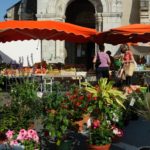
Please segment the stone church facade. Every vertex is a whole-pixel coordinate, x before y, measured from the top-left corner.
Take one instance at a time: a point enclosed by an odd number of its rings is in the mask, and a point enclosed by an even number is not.
[[[136,23],[150,23],[150,0],[22,0],[7,10],[6,19],[25,20],[53,20],[72,23],[78,25],[86,27],[93,28],[99,31],[104,31],[118,26]],[[81,43],[71,43],[64,41],[56,41],[50,40],[52,41],[42,41],[42,50],[43,48],[42,55],[43,59],[51,63],[55,63],[59,62],[67,64],[85,64],[86,68],[89,69],[92,67],[92,57],[97,49],[97,46],[93,43],[79,44]],[[118,46],[106,45],[107,49],[111,50],[113,52],[117,51]]]

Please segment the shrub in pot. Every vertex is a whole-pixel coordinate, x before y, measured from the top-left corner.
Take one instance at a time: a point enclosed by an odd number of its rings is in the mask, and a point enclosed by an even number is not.
[[[119,129],[120,123],[123,119],[123,110],[125,109],[124,104],[123,104],[126,98],[121,90],[114,88],[113,87],[114,82],[110,81],[108,82],[107,78],[103,78],[98,81],[98,86],[95,87],[88,83],[83,83],[84,86],[87,91],[93,94],[93,97],[96,97],[96,99],[90,101],[88,107],[88,111],[91,115],[87,125],[89,132],[89,143],[92,145],[98,145],[96,146],[105,145],[110,145],[114,137],[119,136],[117,137],[121,137],[123,133],[121,129]]]
[[[22,128],[28,129],[30,123],[33,122],[34,122],[35,119],[39,118],[42,114],[42,103],[41,99],[37,97],[37,87],[36,83],[32,83],[31,81],[26,80],[25,82],[21,84],[17,84],[13,86],[10,93],[9,93],[11,96],[11,101],[0,107],[0,111],[2,115],[0,119],[0,125],[1,123],[0,130],[1,131],[6,131],[10,129],[17,130],[21,129]]]

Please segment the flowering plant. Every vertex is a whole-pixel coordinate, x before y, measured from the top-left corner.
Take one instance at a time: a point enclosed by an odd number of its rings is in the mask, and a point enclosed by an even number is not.
[[[92,94],[87,92],[84,88],[79,89],[76,85],[72,86],[70,86],[69,91],[65,92],[55,92],[51,93],[48,95],[43,96],[43,100],[45,107],[45,114],[44,116],[45,118],[43,123],[46,130],[48,134],[47,138],[49,138],[54,144],[55,142],[58,147],[63,142],[66,137],[66,135],[70,130],[77,131],[81,131],[82,127],[80,128],[77,122],[77,121],[81,121],[85,116],[87,113],[88,103],[89,105],[88,101],[90,101],[92,97]],[[61,123],[61,127],[60,125]]]
[[[16,147],[21,147],[25,149],[26,150],[32,149],[33,150],[38,148],[39,144],[39,139],[38,135],[36,131],[32,129],[27,130],[23,129],[21,129],[18,134],[16,133],[14,133],[16,132],[12,130],[8,130],[6,133],[6,136],[8,140],[7,145],[8,143],[11,148]]]
[[[129,112],[133,114],[134,113],[139,116],[142,117],[147,120],[150,120],[150,93],[148,91],[147,87],[143,87],[136,85],[133,86],[133,85],[129,87],[125,87],[124,89],[127,95],[127,97],[130,101],[130,108],[132,105],[132,109],[129,110],[132,112]],[[130,116],[132,115],[130,114],[129,114]]]
[[[124,90],[125,96],[126,94],[128,99],[130,97],[131,98],[132,97],[139,98],[142,93],[143,91],[144,93],[144,87],[142,87],[138,85],[129,85],[131,86],[127,86],[123,88],[123,92]]]
[[[123,118],[123,110],[125,109],[124,104],[123,104],[126,97],[124,96],[123,92],[115,88],[113,88],[113,83],[112,81],[108,82],[106,78],[105,78],[98,80],[98,86],[95,87],[91,85],[88,83],[83,83],[83,85],[85,85],[86,90],[93,94],[94,97],[98,97],[94,100],[91,100],[88,105],[88,113],[89,111],[91,117],[90,118],[87,123],[87,127],[89,131],[89,143],[93,145],[101,145],[110,144],[115,137],[121,137],[123,134],[122,130],[118,128],[121,127],[121,122]]]
[[[125,118],[124,116],[125,121],[134,120],[138,118],[137,110],[140,108],[140,102],[143,102],[145,93],[146,93],[146,87],[142,87],[138,85],[131,85],[123,88],[124,93],[126,96],[127,97],[126,100],[125,104],[128,109],[127,110],[124,114],[125,114]]]
[[[66,91],[66,96],[65,103],[64,103],[68,111],[69,109],[70,111],[70,113],[71,119],[76,120],[80,120],[83,116],[83,115],[88,113],[87,108],[88,110],[89,101],[90,103],[91,99],[95,99],[92,96],[92,94],[87,92],[88,91],[84,91],[86,90],[82,88],[80,89],[74,88],[76,89],[71,90],[67,92]]]
[[[111,124],[112,123],[107,120],[100,121],[99,119],[94,119],[91,124],[91,127],[89,128],[90,134],[89,139],[89,143],[93,145],[103,145],[111,143],[113,139],[115,139],[117,137],[122,137],[123,135],[123,131],[116,126]]]

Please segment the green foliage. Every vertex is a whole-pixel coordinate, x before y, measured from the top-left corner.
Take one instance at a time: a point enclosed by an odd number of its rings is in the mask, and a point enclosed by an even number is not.
[[[59,145],[63,139],[63,138],[67,132],[69,125],[70,119],[69,121],[68,114],[67,110],[60,109],[58,110],[54,113],[52,113],[52,112],[48,114],[48,115],[45,119],[44,125],[46,130],[49,131],[51,139],[55,141],[57,145]]]
[[[54,92],[44,95],[43,98],[44,109],[45,109],[44,121],[43,123],[45,128],[49,133],[51,140],[55,141],[57,145],[61,144],[61,143],[68,132],[68,130],[76,128],[74,126],[74,121],[82,118],[83,114],[85,114],[87,111],[88,100],[87,93],[84,89],[80,89],[76,87],[78,86],[72,85],[74,86],[71,85],[69,89],[71,89],[69,91],[65,92],[54,91]]]
[[[42,99],[43,101],[44,110],[43,123],[45,130],[49,132],[50,138],[53,141],[58,145],[60,145],[63,139],[63,138],[67,132],[68,129],[70,125],[70,117],[69,115],[70,113],[68,109],[66,109],[68,104],[67,105],[65,93],[63,92],[53,91],[55,92],[45,94]]]
[[[103,121],[100,126],[99,128],[93,129],[91,127],[90,132],[90,139],[89,143],[93,145],[105,145],[109,143],[111,143],[111,138],[113,135],[110,125],[105,121]],[[107,128],[105,127],[108,126]]]
[[[113,83],[113,81],[109,81],[108,83],[107,78],[103,78],[98,81],[98,87],[95,87],[88,83],[83,83],[84,87],[85,85],[86,90],[93,94],[93,96],[94,96],[98,97],[98,101],[95,102],[97,102],[99,107],[101,108],[101,102],[102,100],[105,104],[112,105],[114,103],[124,108],[125,110],[124,104],[123,106],[124,101],[126,98],[126,97],[123,93],[123,92],[117,89],[113,88],[114,81]]]
[[[124,112],[124,116],[125,114],[124,119],[126,121],[133,120],[137,119],[140,114],[138,111],[138,110],[142,110],[143,109],[142,106],[144,104],[146,106],[143,102],[144,102],[144,100],[146,93],[146,89],[145,87],[141,87],[137,85],[132,85],[127,87],[126,88],[125,86],[123,90],[125,91],[126,99],[125,103],[123,104],[125,105],[127,109]]]
[[[123,92],[118,89],[112,87],[114,82],[110,81],[109,83],[108,80],[105,78],[103,78],[98,81],[98,85],[97,86],[93,86],[89,83],[83,83],[84,86],[87,91],[93,94],[93,97],[96,97],[95,100],[91,100],[88,105],[88,111],[91,115],[91,126],[89,129],[90,137],[89,142],[92,144],[101,145],[111,143],[113,136],[115,136],[115,134],[113,132],[112,126],[115,125],[116,127],[114,128],[120,132],[117,133],[121,134],[121,133],[118,128],[121,125],[120,122],[123,121],[123,110],[125,110],[124,102],[126,98],[126,97]],[[96,120],[96,124],[95,126],[94,120]],[[94,126],[96,127],[92,127],[92,126]]]
[[[138,115],[146,119],[146,120],[150,120],[150,93],[147,93],[145,94],[143,99],[138,99],[137,104],[139,106],[136,107],[136,111]]]
[[[2,89],[1,88],[4,84],[4,76],[0,75],[0,92]]]
[[[37,85],[27,80],[22,84],[17,84],[12,87],[10,95],[11,95],[11,102],[2,106],[1,105],[0,111],[2,115],[0,122],[1,126],[0,127],[0,131],[11,129],[17,130],[21,128],[28,128],[30,123],[31,122],[32,122],[41,115],[42,109],[42,101],[37,96]]]

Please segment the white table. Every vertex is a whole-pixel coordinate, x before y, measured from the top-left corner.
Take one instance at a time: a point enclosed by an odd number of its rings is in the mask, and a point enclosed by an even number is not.
[[[54,80],[58,78],[63,79],[71,78],[73,80],[78,80],[79,82],[79,88],[81,88],[81,81],[82,79],[86,80],[86,73],[84,72],[77,72],[77,73],[73,75],[70,74],[66,75],[68,74],[63,75],[59,74],[33,74],[33,76],[40,77],[41,77],[41,82],[40,89],[42,93],[44,91],[45,92],[47,91],[47,87],[45,86],[50,85],[50,92],[54,91],[53,90],[53,82],[56,81]]]

